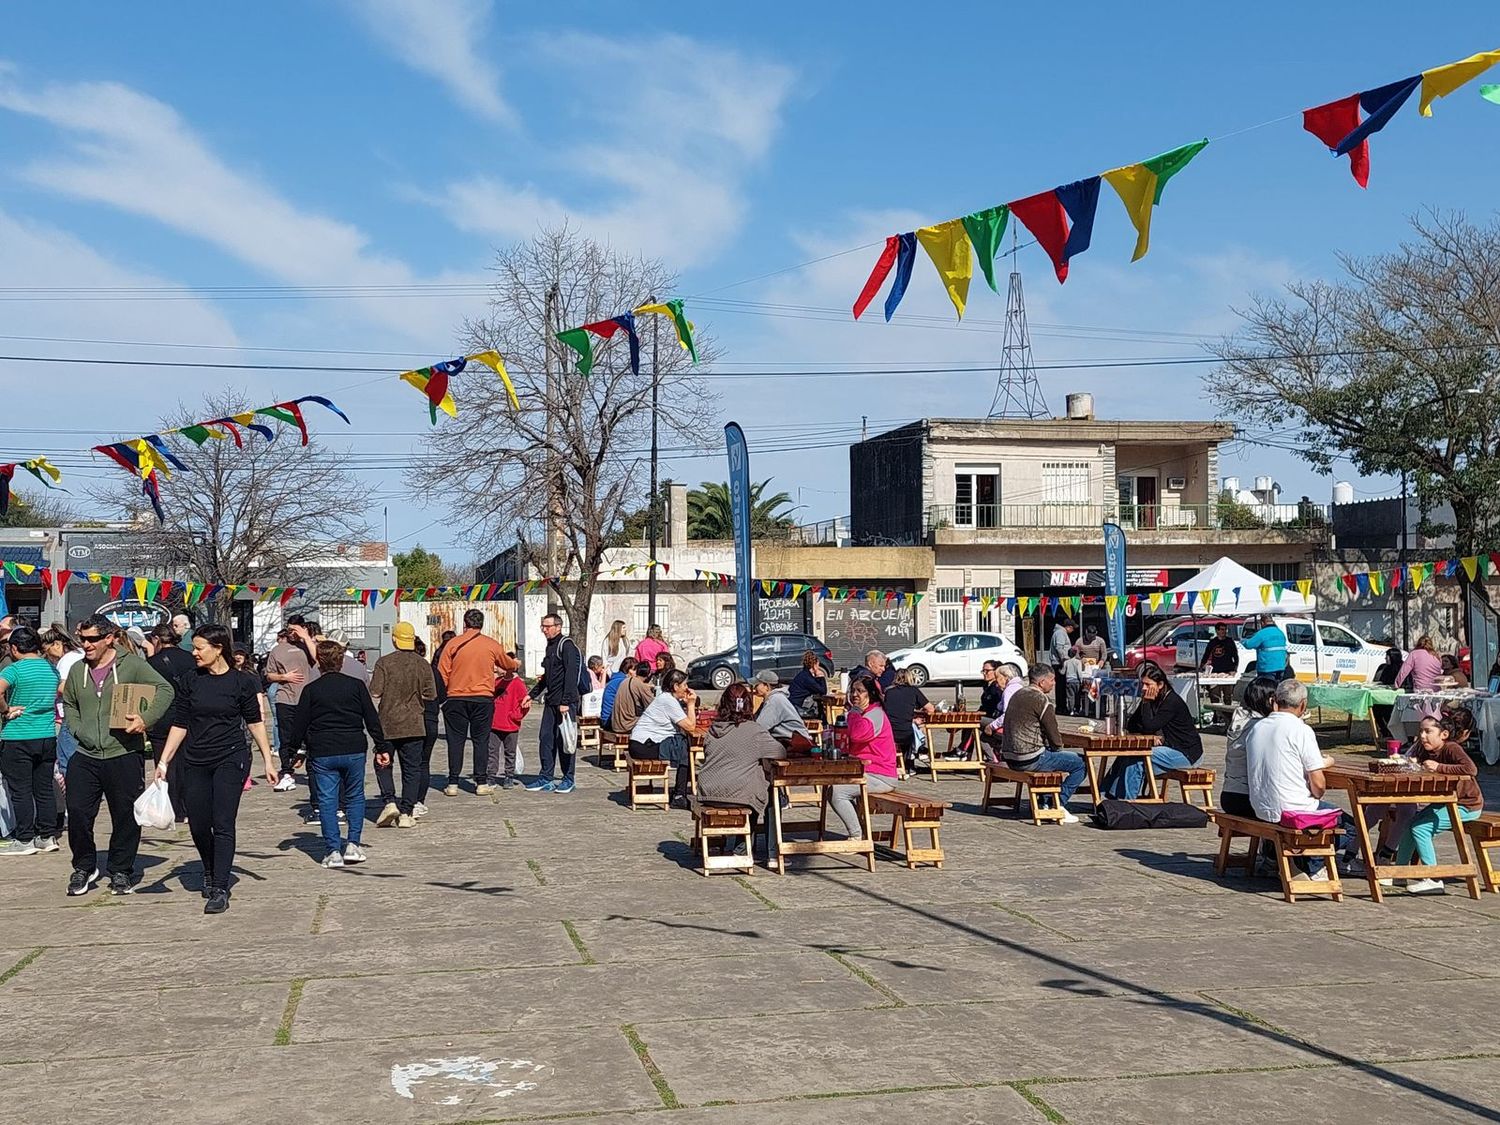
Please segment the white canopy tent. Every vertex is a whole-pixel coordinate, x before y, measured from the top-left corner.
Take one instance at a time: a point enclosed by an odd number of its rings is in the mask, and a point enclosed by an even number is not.
[[[1289,614],[1316,613],[1316,597],[1312,596],[1304,598],[1295,588],[1281,591],[1280,599],[1272,589],[1268,599],[1262,600],[1261,588],[1273,583],[1224,556],[1191,578],[1168,591],[1162,604],[1164,611],[1169,610],[1179,592],[1186,594],[1206,590],[1216,590],[1213,613],[1247,613],[1268,611]]]

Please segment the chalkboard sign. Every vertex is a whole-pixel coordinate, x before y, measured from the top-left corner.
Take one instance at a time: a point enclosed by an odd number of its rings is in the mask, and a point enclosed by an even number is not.
[[[836,669],[843,670],[858,666],[870,649],[879,649],[887,653],[911,644],[915,639],[915,610],[901,602],[885,602],[827,599],[824,604],[823,639],[833,653]]]
[[[755,605],[756,615],[754,633],[782,634],[802,633],[807,631],[805,594],[801,599],[757,596]]]

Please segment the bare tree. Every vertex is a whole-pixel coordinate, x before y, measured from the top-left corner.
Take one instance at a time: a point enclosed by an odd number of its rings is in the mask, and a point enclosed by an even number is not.
[[[1244,329],[1213,347],[1223,364],[1205,381],[1228,415],[1271,428],[1259,440],[1281,444],[1326,473],[1338,458],[1349,458],[1362,473],[1411,473],[1419,506],[1427,513],[1445,501],[1453,505],[1456,548],[1465,555],[1494,546],[1500,514],[1500,222],[1479,228],[1460,215],[1429,214],[1412,219],[1413,237],[1393,252],[1366,258],[1340,258],[1349,280],[1293,282],[1286,297],[1259,299],[1241,313]],[[1448,530],[1428,522],[1428,532]]]
[[[597,570],[614,534],[646,497],[654,350],[658,364],[659,423],[663,445],[675,438],[697,444],[715,407],[666,318],[652,315],[640,318],[641,372],[632,372],[625,334],[594,342],[594,364],[589,376],[577,374],[574,354],[555,339],[558,331],[606,319],[674,293],[675,277],[658,261],[622,256],[563,227],[497,254],[490,315],[463,326],[466,351],[494,348],[504,356],[520,406],[513,409],[501,384],[486,370],[464,372],[456,393],[459,422],[439,426],[431,435],[431,458],[451,496],[456,515],[468,523],[474,539],[515,535],[532,561],[548,567],[547,528],[563,546],[555,561],[562,581],[558,594],[574,639],[584,641]],[[700,363],[713,359],[712,342],[695,333]]]
[[[329,545],[356,543],[370,534],[366,518],[370,492],[350,471],[348,454],[320,439],[315,429],[322,421],[315,406],[306,415],[314,436],[304,447],[295,428],[263,416],[255,420],[279,431],[274,442],[243,429],[243,448],[230,439],[208,440],[197,446],[179,436],[166,438],[173,453],[187,466],[159,484],[164,519],[141,563],[185,568],[194,578],[205,582],[341,588],[347,581],[343,568],[308,564],[327,561]],[[163,430],[206,419],[231,416],[247,409],[245,394],[236,390],[209,394],[199,407],[180,407],[176,417],[162,420]],[[138,482],[130,483],[121,470],[117,482],[100,494],[151,528],[157,524]]]

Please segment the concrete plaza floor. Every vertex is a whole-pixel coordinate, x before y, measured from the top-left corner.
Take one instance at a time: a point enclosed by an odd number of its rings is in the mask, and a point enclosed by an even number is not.
[[[1500,1120],[1500,896],[1393,897],[1377,907],[1358,884],[1344,902],[1282,903],[1273,882],[1212,877],[1212,830],[1121,833],[976,816],[979,782],[957,774],[944,778],[946,869],[910,871],[884,858],[874,873],[835,859],[797,859],[790,874],[703,878],[688,868],[688,814],[623,808],[620,777],[586,763],[574,795],[431,796],[432,815],[416,830],[366,829],[367,865],[324,871],[316,828],[299,823],[300,797],[257,786],[243,801],[239,882],[226,916],[202,915],[195,853],[185,831],[146,832],[144,879],[134,897],[66,899],[67,853],[0,860],[0,1106],[15,1123],[442,1123],[581,1117],[600,1122],[783,1123],[1194,1122],[1264,1115],[1318,1122]]]

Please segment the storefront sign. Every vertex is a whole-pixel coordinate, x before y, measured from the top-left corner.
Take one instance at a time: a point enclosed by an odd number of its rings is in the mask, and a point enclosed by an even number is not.
[[[1051,588],[1055,587],[1072,588],[1102,588],[1106,585],[1104,569],[1069,569],[1041,571],[1017,571],[1016,589]],[[1126,573],[1126,585],[1131,588],[1164,589],[1170,586],[1168,568],[1129,568]]]

